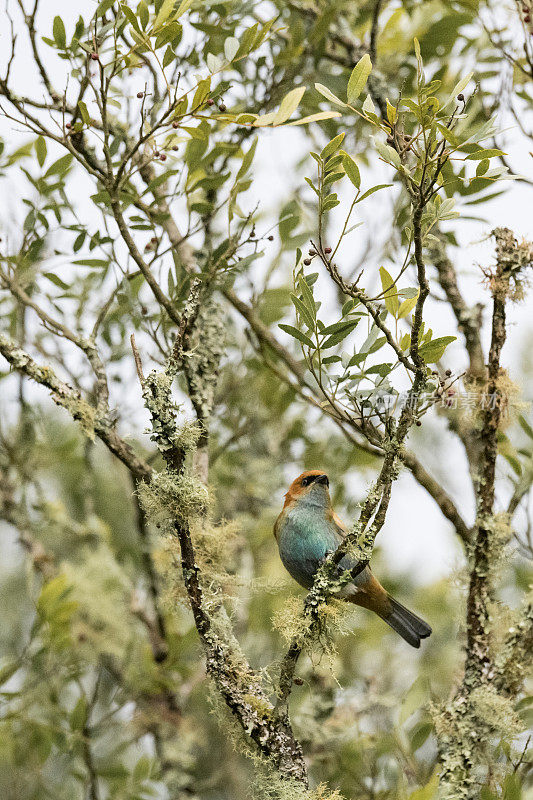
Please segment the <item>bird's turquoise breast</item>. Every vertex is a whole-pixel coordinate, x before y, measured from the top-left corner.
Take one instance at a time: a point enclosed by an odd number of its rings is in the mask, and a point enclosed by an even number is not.
[[[308,509],[300,506],[287,512],[279,528],[278,537],[279,552],[282,562],[287,570],[294,579],[306,588],[311,588],[317,567],[328,551],[334,551],[340,542],[340,537],[332,522],[327,520],[323,509],[312,507]]]

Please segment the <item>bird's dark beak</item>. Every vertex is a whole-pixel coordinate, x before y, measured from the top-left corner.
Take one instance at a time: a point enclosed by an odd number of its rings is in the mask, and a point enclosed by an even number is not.
[[[315,481],[317,483],[323,484],[329,487],[329,480],[327,475],[323,473],[323,475],[318,476]]]

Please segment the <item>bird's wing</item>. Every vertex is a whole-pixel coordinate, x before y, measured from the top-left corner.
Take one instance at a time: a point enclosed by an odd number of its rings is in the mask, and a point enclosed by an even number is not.
[[[329,514],[330,519],[333,523],[335,528],[339,535],[344,539],[348,532],[347,528],[342,521],[332,508]]]
[[[283,517],[284,516],[283,511],[282,511],[277,518],[274,525],[273,532],[276,539],[276,541],[278,541],[279,531]]]

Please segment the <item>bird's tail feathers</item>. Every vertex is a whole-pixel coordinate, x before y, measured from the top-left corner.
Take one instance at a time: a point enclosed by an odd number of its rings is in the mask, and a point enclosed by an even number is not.
[[[416,648],[420,647],[421,640],[428,637],[432,633],[432,628],[423,620],[404,606],[393,597],[389,596],[391,610],[386,614],[381,615],[383,620],[403,638],[407,643]]]

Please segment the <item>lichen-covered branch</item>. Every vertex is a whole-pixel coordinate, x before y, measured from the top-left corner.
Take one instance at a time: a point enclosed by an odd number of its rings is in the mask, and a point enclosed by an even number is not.
[[[510,230],[499,228],[493,232],[496,242],[496,268],[486,274],[493,300],[491,342],[487,365],[487,396],[492,400],[481,413],[479,459],[476,484],[477,515],[469,557],[469,581],[466,612],[466,634],[465,663],[462,683],[437,722],[443,766],[441,778],[446,798],[473,800],[478,797],[483,776],[483,759],[486,745],[490,737],[498,734],[502,720],[512,718],[512,708],[509,702],[520,688],[523,680],[525,653],[531,638],[531,603],[527,605],[518,627],[510,631],[499,653],[495,654],[492,636],[491,604],[495,590],[496,568],[508,538],[508,520],[499,518],[494,511],[498,435],[505,407],[505,397],[501,389],[505,373],[501,365],[501,356],[506,337],[506,304],[516,296],[520,296],[525,269],[533,266],[533,247],[527,242],[519,244]],[[516,659],[516,670],[512,664],[513,655]]]
[[[166,463],[165,473],[154,475],[150,488],[151,492],[159,495],[165,506],[174,510],[173,530],[180,547],[183,577],[196,627],[204,649],[207,670],[227,706],[235,716],[249,739],[257,746],[259,753],[277,769],[283,777],[307,785],[307,773],[300,745],[294,737],[288,718],[281,718],[274,713],[274,709],[262,687],[259,678],[251,669],[231,632],[225,629],[217,615],[207,610],[188,519],[205,511],[207,500],[207,490],[201,481],[188,470],[187,459],[193,452],[200,430],[190,426],[178,427],[171,389],[179,364],[178,360],[171,356],[164,371],[150,373],[144,382],[143,395],[152,420],[152,436]]]
[[[54,402],[66,409],[80,425],[85,434],[91,438],[98,436],[115,456],[125,465],[138,480],[146,480],[151,475],[151,468],[143,459],[136,455],[131,447],[119,436],[110,420],[97,414],[97,410],[86,401],[78,391],[59,379],[51,367],[38,364],[30,355],[4,334],[0,334],[0,353],[10,364],[15,369],[50,390]]]

